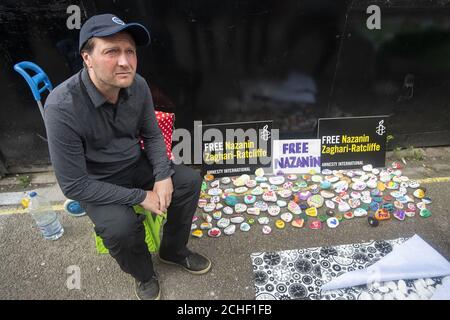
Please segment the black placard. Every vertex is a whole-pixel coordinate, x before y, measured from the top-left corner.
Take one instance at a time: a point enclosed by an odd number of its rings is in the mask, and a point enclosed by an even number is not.
[[[243,174],[251,174],[258,168],[264,168],[271,169],[272,121],[258,121],[254,122],[230,123],[202,125],[202,174],[212,174],[217,177],[228,176],[235,176]],[[218,133],[222,138],[216,136]],[[240,133],[241,137],[237,137]]]
[[[325,118],[319,119],[318,128],[318,137],[321,141],[321,168],[333,170],[359,168],[370,163],[374,167],[385,167],[386,141],[388,126],[388,116],[382,116],[353,117],[339,118]]]

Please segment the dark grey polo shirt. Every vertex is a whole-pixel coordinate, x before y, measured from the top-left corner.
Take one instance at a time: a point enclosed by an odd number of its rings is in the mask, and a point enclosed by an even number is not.
[[[160,181],[172,175],[174,170],[166,154],[166,148],[161,131],[157,124],[150,90],[144,78],[137,74],[131,86],[120,91],[118,103],[111,105],[96,88],[90,78],[86,69],[82,70],[55,88],[48,97],[45,104],[45,122],[51,159],[58,182],[65,196],[71,199],[96,204],[116,204],[133,205],[141,203],[145,199],[146,191],[139,189],[130,189],[102,181],[135,164],[141,158],[140,137],[144,140],[145,153],[153,168],[155,181]]]

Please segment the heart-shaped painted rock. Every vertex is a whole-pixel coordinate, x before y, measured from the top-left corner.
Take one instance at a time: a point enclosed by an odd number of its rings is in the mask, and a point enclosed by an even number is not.
[[[295,218],[297,219],[292,220],[291,225],[296,228],[302,228],[304,225],[304,221],[305,223],[304,219],[300,218]]]
[[[306,215],[313,217],[316,217],[318,213],[317,209],[316,207],[312,207],[305,210]]]
[[[305,201],[311,197],[312,195],[313,194],[309,191],[302,191],[304,192],[300,192],[299,191],[298,196],[301,201]]]
[[[402,221],[404,220],[406,215],[405,212],[406,211],[400,210],[395,210],[393,214],[394,217],[398,220]]]
[[[314,220],[316,221],[312,221],[309,225],[310,229],[317,230],[322,228],[322,223],[318,220]]]
[[[256,196],[252,195],[246,195],[244,198],[244,203],[248,205],[251,204],[255,203],[256,201]]]
[[[203,231],[198,229],[196,230],[194,230],[191,234],[193,237],[200,238],[203,236]]]
[[[378,209],[375,213],[375,218],[380,221],[386,220],[390,219],[390,213],[385,209]]]
[[[288,204],[288,210],[292,213],[296,215],[299,215],[301,213],[301,209],[298,204],[293,201],[290,201]]]

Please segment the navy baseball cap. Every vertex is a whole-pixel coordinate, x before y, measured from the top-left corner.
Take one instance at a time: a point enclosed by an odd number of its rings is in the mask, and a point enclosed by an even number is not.
[[[131,34],[137,46],[145,46],[150,44],[150,35],[148,29],[144,26],[138,23],[126,23],[115,15],[111,14],[102,14],[93,16],[84,23],[80,31],[79,42],[79,50],[80,52],[87,41],[93,37],[104,37],[112,35],[125,30]]]

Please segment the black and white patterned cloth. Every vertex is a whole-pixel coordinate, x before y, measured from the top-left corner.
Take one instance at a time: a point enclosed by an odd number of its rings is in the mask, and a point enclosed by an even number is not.
[[[319,247],[296,250],[256,253],[251,254],[253,266],[256,300],[288,300],[293,299],[330,300],[343,299],[347,300],[364,299],[396,299],[407,298],[420,299],[431,294],[436,286],[440,284],[441,278],[410,280],[402,283],[395,281],[377,286],[360,286],[330,291],[322,294],[320,290],[322,285],[345,273],[360,269],[364,269],[376,262],[393,250],[393,246],[403,243],[408,238],[400,238],[392,240],[370,242],[329,247]],[[403,293],[398,290],[401,286]],[[415,287],[420,288],[418,293]]]

